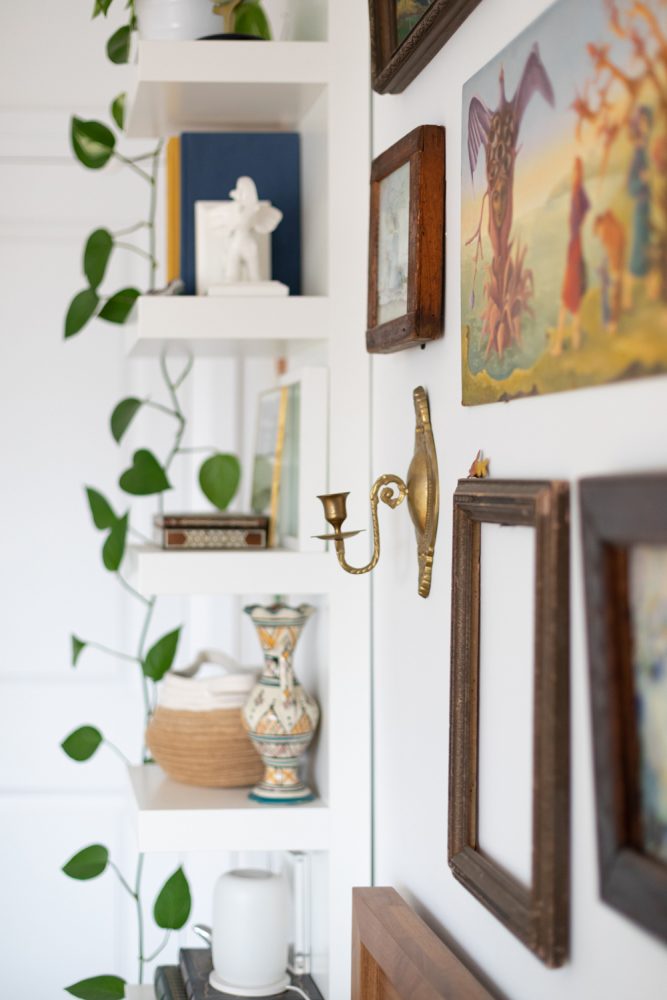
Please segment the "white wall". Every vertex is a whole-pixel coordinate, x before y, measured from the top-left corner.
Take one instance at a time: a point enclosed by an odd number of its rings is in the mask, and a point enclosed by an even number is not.
[[[136,981],[136,929],[133,907],[109,870],[98,880],[79,884],[62,875],[59,867],[82,846],[105,843],[124,872],[132,877],[136,854],[122,764],[104,748],[86,765],[69,761],[58,746],[63,737],[81,724],[95,724],[136,761],[141,741],[141,697],[135,671],[92,651],[84,653],[75,672],[70,665],[70,632],[129,650],[136,641],[136,608],[101,565],[101,535],[92,527],[82,485],[100,488],[120,510],[129,505],[115,484],[134,447],[149,445],[164,455],[166,418],[143,415],[120,449],[111,438],[107,420],[117,400],[132,393],[165,400],[153,363],[126,360],[123,329],[97,321],[66,344],[61,334],[70,297],[83,286],[81,255],[84,239],[96,227],[120,228],[146,216],[149,189],[126,170],[85,171],[71,156],[68,138],[69,115],[108,120],[108,102],[128,85],[129,71],[109,64],[103,46],[125,10],[119,3],[116,18],[91,20],[92,1],[62,0],[56,5],[27,0],[0,6],[0,455],[2,462],[0,510],[4,527],[0,573],[0,887],[4,905],[0,926],[1,994],[23,1000],[64,996],[63,987],[88,976],[111,972]],[[196,366],[183,400],[192,421],[185,444],[213,444],[223,449],[236,447],[231,362],[214,361]],[[183,664],[195,648],[219,646],[233,653],[241,651],[240,611],[232,602],[160,600],[150,641],[179,624],[187,624],[178,659]],[[230,859],[216,855],[185,859],[194,895],[193,920],[210,922],[211,882]],[[162,936],[149,919],[157,888],[183,859],[158,855],[147,859],[145,886],[149,952],[156,948]],[[145,282],[145,262],[126,256],[116,264],[107,288]],[[176,474],[190,485],[168,502],[175,509],[201,503],[186,461]],[[155,502],[143,499],[134,505],[148,528]],[[257,662],[260,649],[247,626],[246,657]],[[173,961],[185,931],[162,958]],[[122,147],[143,153],[150,142]]]
[[[491,456],[491,474],[497,478],[560,478],[573,481],[590,474],[664,468],[667,379],[661,378],[468,409],[461,407],[460,297],[459,293],[461,85],[549,5],[545,0],[485,0],[402,96],[374,96],[374,156],[417,125],[444,124],[447,130],[447,239],[445,339],[427,348],[373,359],[373,471],[405,474],[414,439],[411,390],[422,383],[429,392],[440,467],[441,515],[431,595],[426,602],[417,596],[412,527],[406,512],[381,511],[384,554],[374,576],[375,768],[375,883],[395,885],[437,932],[448,933],[512,1000],[630,1000],[657,1000],[666,993],[667,949],[598,899],[594,802],[578,506],[573,493],[572,546],[572,718],[571,960],[561,971],[549,971],[451,876],[446,859],[447,826],[452,497],[458,478],[465,476],[478,447]],[[519,784],[507,773],[503,790],[507,809],[520,832],[525,830],[529,803]],[[513,726],[498,712],[490,740],[512,739]],[[502,570],[499,566],[496,586],[502,587]]]

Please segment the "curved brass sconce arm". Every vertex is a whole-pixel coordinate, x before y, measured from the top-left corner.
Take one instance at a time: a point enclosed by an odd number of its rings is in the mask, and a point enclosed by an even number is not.
[[[380,555],[380,542],[378,508],[380,500],[392,509],[400,505],[407,495],[407,486],[401,478],[389,473],[378,478],[371,489],[370,500],[373,534],[373,554],[369,563],[363,567],[354,567],[347,563],[345,556],[345,540],[360,533],[359,531],[341,532],[340,527],[347,516],[346,503],[349,493],[331,494],[318,497],[324,505],[326,519],[334,528],[334,534],[317,536],[321,540],[333,541],[339,563],[346,572],[353,575],[363,575],[372,571],[377,565]],[[397,495],[388,484],[396,485]]]
[[[380,558],[380,539],[378,515],[378,505],[381,501],[394,510],[407,498],[410,514],[416,529],[419,567],[419,594],[426,598],[430,592],[433,555],[437,528],[439,504],[437,460],[430,421],[428,400],[424,389],[420,387],[414,390],[416,422],[415,450],[408,474],[408,482],[393,474],[382,475],[374,482],[370,495],[373,541],[373,554],[368,565],[359,568],[350,566],[345,559],[345,540],[360,533],[356,531],[342,532],[342,526],[347,517],[346,504],[349,493],[328,494],[318,497],[322,503],[326,520],[333,529],[333,534],[316,536],[322,540],[334,542],[338,562],[345,571],[353,575],[362,575],[374,570]]]

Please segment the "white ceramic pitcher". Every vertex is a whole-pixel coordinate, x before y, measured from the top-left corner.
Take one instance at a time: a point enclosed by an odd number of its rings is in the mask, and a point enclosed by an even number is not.
[[[214,988],[222,992],[243,997],[267,997],[283,991],[291,984],[287,973],[289,925],[289,899],[285,877],[266,870],[249,868],[229,871],[219,877],[214,890],[212,932],[199,924],[195,930],[202,936],[209,937],[212,949],[213,968],[209,981]]]

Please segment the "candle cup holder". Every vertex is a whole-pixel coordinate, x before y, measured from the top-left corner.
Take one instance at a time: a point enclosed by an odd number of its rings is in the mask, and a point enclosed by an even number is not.
[[[407,498],[409,512],[415,528],[419,569],[418,580],[418,593],[426,599],[430,593],[434,552],[439,513],[439,488],[437,458],[431,424],[427,393],[421,386],[413,392],[416,420],[415,446],[406,481],[395,475],[387,474],[378,477],[371,490],[370,500],[373,536],[373,553],[369,563],[362,567],[353,567],[347,562],[345,554],[345,541],[361,532],[342,530],[347,515],[346,504],[349,493],[334,493],[319,496],[327,523],[332,527],[334,533],[316,536],[323,540],[333,542],[339,563],[345,572],[355,575],[362,575],[372,571],[380,559],[380,538],[378,514],[378,505],[380,501],[394,510]]]

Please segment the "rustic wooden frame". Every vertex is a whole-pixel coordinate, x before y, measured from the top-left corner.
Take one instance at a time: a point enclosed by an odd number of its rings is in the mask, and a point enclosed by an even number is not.
[[[481,0],[434,0],[414,29],[401,44],[397,44],[395,0],[369,0],[373,89],[379,93],[401,93],[429,62],[475,8]]]
[[[569,484],[544,481],[481,481],[461,480],[454,496],[454,537],[452,607],[449,804],[449,863],[456,878],[550,968],[560,966],[567,959],[569,932]],[[481,523],[533,526],[536,536],[534,659],[533,785],[532,868],[531,886],[525,886],[478,849],[478,746]]]
[[[354,888],[353,893],[352,983],[351,1000],[435,1000],[494,1000],[496,996],[425,924],[393,888]]]
[[[370,353],[388,353],[427,343],[443,335],[445,208],[445,130],[442,126],[425,125],[415,129],[383,153],[373,162],[371,174],[367,348]],[[380,189],[381,182],[406,163],[410,163],[409,248],[407,314],[379,325],[377,321],[377,295]]]
[[[667,866],[642,852],[639,777],[639,748],[634,705],[631,634],[628,598],[628,549],[635,544],[667,545],[667,474],[584,479],[580,486],[587,615],[593,745],[595,769],[599,879],[601,896],[607,903],[667,942]]]

